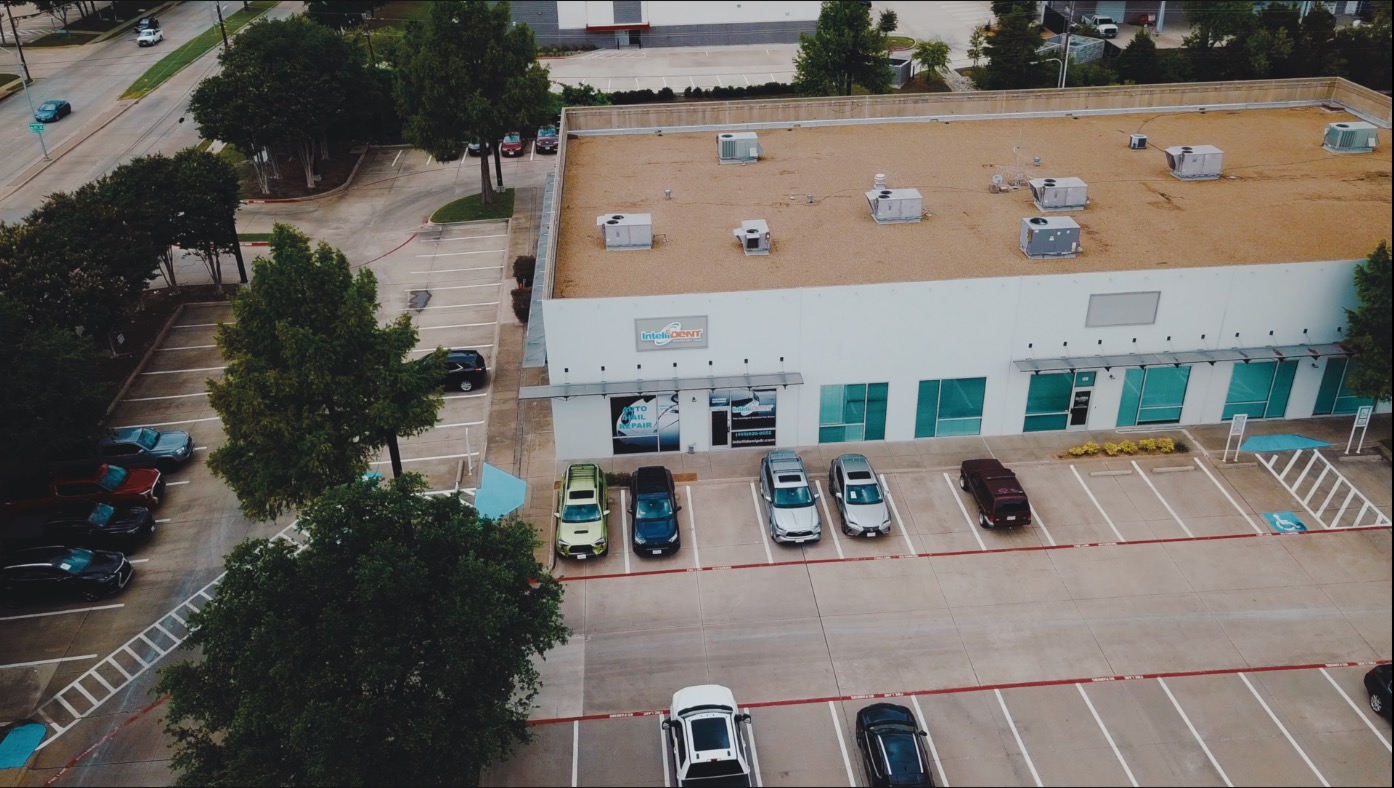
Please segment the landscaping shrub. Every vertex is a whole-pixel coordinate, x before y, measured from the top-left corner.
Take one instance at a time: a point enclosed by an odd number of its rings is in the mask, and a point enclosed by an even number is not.
[[[606,472],[605,477],[607,484],[611,486],[629,486],[631,479],[631,474],[628,472]]]
[[[513,312],[520,323],[527,324],[530,316],[531,294],[531,287],[519,287],[511,290],[512,306]]]
[[[514,259],[512,267],[513,276],[519,287],[530,289],[533,284],[536,262],[535,255],[521,255]]]
[[[1144,438],[1134,441],[1125,439],[1119,442],[1106,442],[1102,444],[1092,441],[1068,449],[1067,454],[1072,457],[1092,457],[1102,453],[1108,457],[1121,456],[1183,453],[1189,450],[1185,443],[1166,437],[1160,438]]]

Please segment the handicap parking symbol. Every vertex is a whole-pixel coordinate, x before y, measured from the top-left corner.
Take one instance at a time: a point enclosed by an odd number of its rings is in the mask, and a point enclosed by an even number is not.
[[[1274,513],[1262,513],[1264,518],[1275,532],[1282,533],[1305,532],[1307,528],[1296,515],[1290,512],[1276,512]]]

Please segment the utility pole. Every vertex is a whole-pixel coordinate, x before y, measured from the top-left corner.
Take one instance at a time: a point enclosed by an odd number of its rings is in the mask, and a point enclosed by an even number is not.
[[[229,44],[223,17],[221,13],[221,0],[216,0],[215,5],[215,9],[217,13],[217,17],[223,41],[225,51],[229,48]]]
[[[1070,51],[1069,48],[1071,33],[1071,29],[1073,25],[1074,3],[1070,2],[1063,42],[1062,64],[1058,81],[1058,88],[1063,89],[1066,84],[1066,75]]]
[[[23,52],[22,43],[18,34],[14,17],[10,6],[6,4],[6,9],[17,49],[24,76],[24,80],[26,84],[31,81],[30,73]]]

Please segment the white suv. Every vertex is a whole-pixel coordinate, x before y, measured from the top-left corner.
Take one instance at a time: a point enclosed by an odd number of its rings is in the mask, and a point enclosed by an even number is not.
[[[679,690],[673,696],[669,715],[662,723],[674,763],[678,786],[751,786],[747,743],[742,725],[750,723],[750,714],[739,712],[732,691],[721,685],[698,685]]]

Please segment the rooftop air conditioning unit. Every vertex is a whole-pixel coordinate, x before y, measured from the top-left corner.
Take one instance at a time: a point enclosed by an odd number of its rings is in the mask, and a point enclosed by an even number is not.
[[[1129,148],[1133,150],[1145,150],[1147,147],[1147,136],[1144,134],[1135,133],[1130,135],[1129,144]]]
[[[1041,211],[1052,211],[1084,209],[1087,204],[1087,185],[1083,180],[1073,177],[1059,178],[1031,179],[1029,183],[1035,204]]]
[[[607,250],[632,250],[652,248],[653,239],[651,214],[609,214],[596,217],[596,224],[601,230]]]
[[[1172,176],[1182,180],[1212,180],[1221,178],[1223,153],[1220,149],[1209,145],[1167,147],[1165,151]]]
[[[766,220],[743,220],[740,228],[733,230],[734,235],[742,245],[743,250],[746,255],[769,255],[771,248],[771,234]]]
[[[758,161],[761,153],[758,141],[758,135],[754,132],[719,133],[717,137],[719,149],[719,163],[723,164],[734,163],[749,163]]]
[[[872,218],[879,224],[920,222],[923,214],[922,196],[917,189],[909,188],[892,189],[883,188],[865,192],[871,211]]]
[[[1020,249],[1031,259],[1061,258],[1074,258],[1080,250],[1080,227],[1071,217],[1036,217],[1024,218],[1021,223],[1020,240]]]
[[[1374,125],[1364,122],[1341,122],[1329,124],[1323,137],[1323,149],[1335,153],[1364,153],[1373,152],[1377,143],[1377,129]]]

